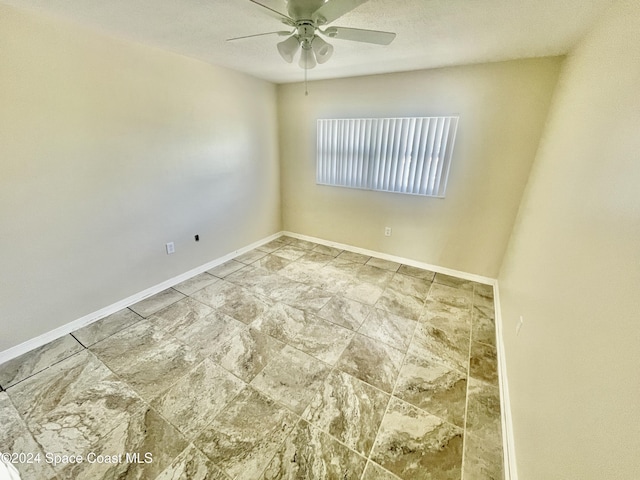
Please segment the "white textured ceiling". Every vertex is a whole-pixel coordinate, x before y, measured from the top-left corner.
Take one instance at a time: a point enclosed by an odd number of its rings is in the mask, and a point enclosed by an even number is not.
[[[335,39],[330,41],[335,47],[333,58],[309,72],[310,80],[402,71],[446,66],[565,54],[576,44],[613,0],[369,0],[331,25],[397,32],[396,40],[389,46],[372,45]],[[284,29],[284,25],[248,0],[0,0],[6,4],[66,18],[87,27],[115,36],[154,46],[253,75],[277,83],[301,81],[304,73],[296,64],[287,64],[280,57],[274,45],[282,39],[275,35],[226,43],[227,38]],[[262,0],[277,9],[286,12],[285,0]]]

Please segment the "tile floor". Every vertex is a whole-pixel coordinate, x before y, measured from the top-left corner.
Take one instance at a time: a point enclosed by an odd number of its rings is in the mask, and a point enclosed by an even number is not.
[[[17,464],[24,479],[278,479],[449,480],[502,479],[501,426],[496,360],[493,296],[491,287],[404,265],[283,236],[259,248],[60,339],[0,366],[0,452],[26,453],[33,462]]]

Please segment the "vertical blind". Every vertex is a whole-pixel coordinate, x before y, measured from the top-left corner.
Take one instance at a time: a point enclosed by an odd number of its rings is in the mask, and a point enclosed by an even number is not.
[[[318,184],[440,197],[444,197],[458,121],[458,116],[439,117],[385,118],[374,119],[319,119],[317,125],[317,165],[316,180]]]

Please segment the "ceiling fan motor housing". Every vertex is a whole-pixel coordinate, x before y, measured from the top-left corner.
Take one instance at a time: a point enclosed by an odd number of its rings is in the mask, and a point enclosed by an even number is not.
[[[316,28],[311,21],[302,21],[298,23],[297,30],[297,34],[302,47],[307,49],[311,48],[311,43],[315,35]]]
[[[288,12],[290,17],[294,19],[311,19],[313,13],[317,11],[325,2],[325,0],[287,0],[287,6]]]
[[[383,45],[389,45],[395,37],[395,33],[372,30],[342,27],[330,26],[321,31],[320,27],[329,24],[369,0],[287,0],[287,6],[288,16],[263,3],[264,0],[249,0],[253,3],[267,10],[284,24],[294,29],[293,31],[283,31],[239,37],[230,40],[236,40],[257,36],[275,34],[289,36],[286,40],[277,43],[277,50],[286,62],[291,63],[298,50],[302,49],[299,62],[300,67],[307,70],[315,67],[317,63],[323,64],[330,59],[335,48],[323,39],[318,33],[331,38]]]

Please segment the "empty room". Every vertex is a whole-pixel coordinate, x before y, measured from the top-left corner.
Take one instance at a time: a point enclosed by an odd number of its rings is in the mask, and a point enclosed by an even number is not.
[[[154,1],[0,0],[0,479],[118,479],[589,480],[638,478],[640,461],[640,2],[629,0],[448,0],[158,0]]]

